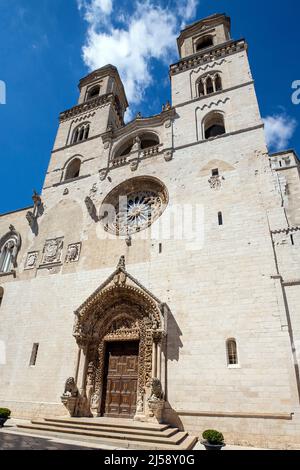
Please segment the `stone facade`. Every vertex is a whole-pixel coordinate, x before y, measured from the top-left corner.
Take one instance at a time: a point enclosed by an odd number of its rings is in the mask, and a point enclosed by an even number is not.
[[[125,126],[123,118],[128,103],[117,70],[111,66],[104,67],[81,80],[79,104],[61,114],[59,127],[41,195],[33,194],[33,207],[2,215],[0,219],[0,278],[1,350],[5,351],[0,368],[0,405],[10,407],[16,417],[73,415],[100,415],[104,369],[105,341],[135,339],[140,341],[136,419],[151,420],[162,413],[164,420],[199,435],[206,428],[219,428],[229,443],[282,448],[300,447],[300,383],[299,378],[300,324],[298,312],[300,305],[300,259],[299,162],[293,150],[269,155],[248,60],[246,41],[230,39],[230,19],[222,15],[215,15],[186,28],[177,40],[181,59],[170,67],[172,105],[167,103],[160,114],[146,118],[139,115]],[[194,239],[181,234],[176,213],[199,207],[200,217],[192,220]],[[226,342],[233,337],[237,345],[238,364],[228,364]],[[29,365],[33,343],[39,343],[36,365]],[[121,193],[129,198],[125,210],[117,200]],[[219,131],[208,137],[207,120]],[[115,215],[106,214],[110,203],[117,210]],[[199,92],[201,79],[206,88],[203,94]],[[209,35],[212,44],[201,48]],[[221,79],[221,88],[215,80],[216,73]],[[225,125],[220,133],[220,118]],[[158,397],[152,390],[162,390]]]

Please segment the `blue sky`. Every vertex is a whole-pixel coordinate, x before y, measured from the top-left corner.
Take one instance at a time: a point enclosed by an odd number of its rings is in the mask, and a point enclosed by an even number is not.
[[[260,0],[150,0],[141,4],[134,0],[0,0],[0,79],[6,83],[7,92],[6,105],[0,105],[0,151],[1,161],[0,214],[30,205],[33,188],[41,190],[57,128],[59,112],[69,108],[76,104],[78,96],[77,82],[92,69],[108,62],[118,66],[124,80],[130,105],[130,117],[140,110],[144,116],[160,112],[161,106],[170,96],[168,73],[168,64],[177,61],[175,37],[183,25],[217,12],[226,12],[232,19],[232,37],[236,39],[243,37],[249,42],[249,56],[262,116],[266,119],[271,150],[275,151],[283,147],[294,148],[300,153],[300,105],[292,105],[292,81],[300,80],[298,23],[300,11],[300,4],[298,0],[264,2]]]

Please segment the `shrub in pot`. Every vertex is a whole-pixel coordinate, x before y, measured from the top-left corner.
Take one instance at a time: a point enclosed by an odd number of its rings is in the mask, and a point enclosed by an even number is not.
[[[203,439],[202,444],[205,446],[206,450],[220,450],[225,446],[223,434],[219,432],[216,430],[205,430],[202,435]]]
[[[0,408],[0,428],[2,428],[4,424],[10,416],[11,412],[12,411],[6,408]]]

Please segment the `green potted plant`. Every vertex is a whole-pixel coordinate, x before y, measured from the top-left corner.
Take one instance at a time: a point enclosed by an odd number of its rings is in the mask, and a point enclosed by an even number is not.
[[[216,430],[205,430],[202,435],[202,436],[204,440],[200,442],[205,446],[206,450],[220,450],[225,446],[223,434],[219,432]]]
[[[11,410],[10,410],[6,408],[0,408],[0,428],[2,428],[3,427],[5,422],[10,418]]]

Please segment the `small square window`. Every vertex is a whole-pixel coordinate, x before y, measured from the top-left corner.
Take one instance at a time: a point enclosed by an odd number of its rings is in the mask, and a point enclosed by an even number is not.
[[[213,169],[212,172],[212,176],[219,176],[219,170],[217,169]]]

